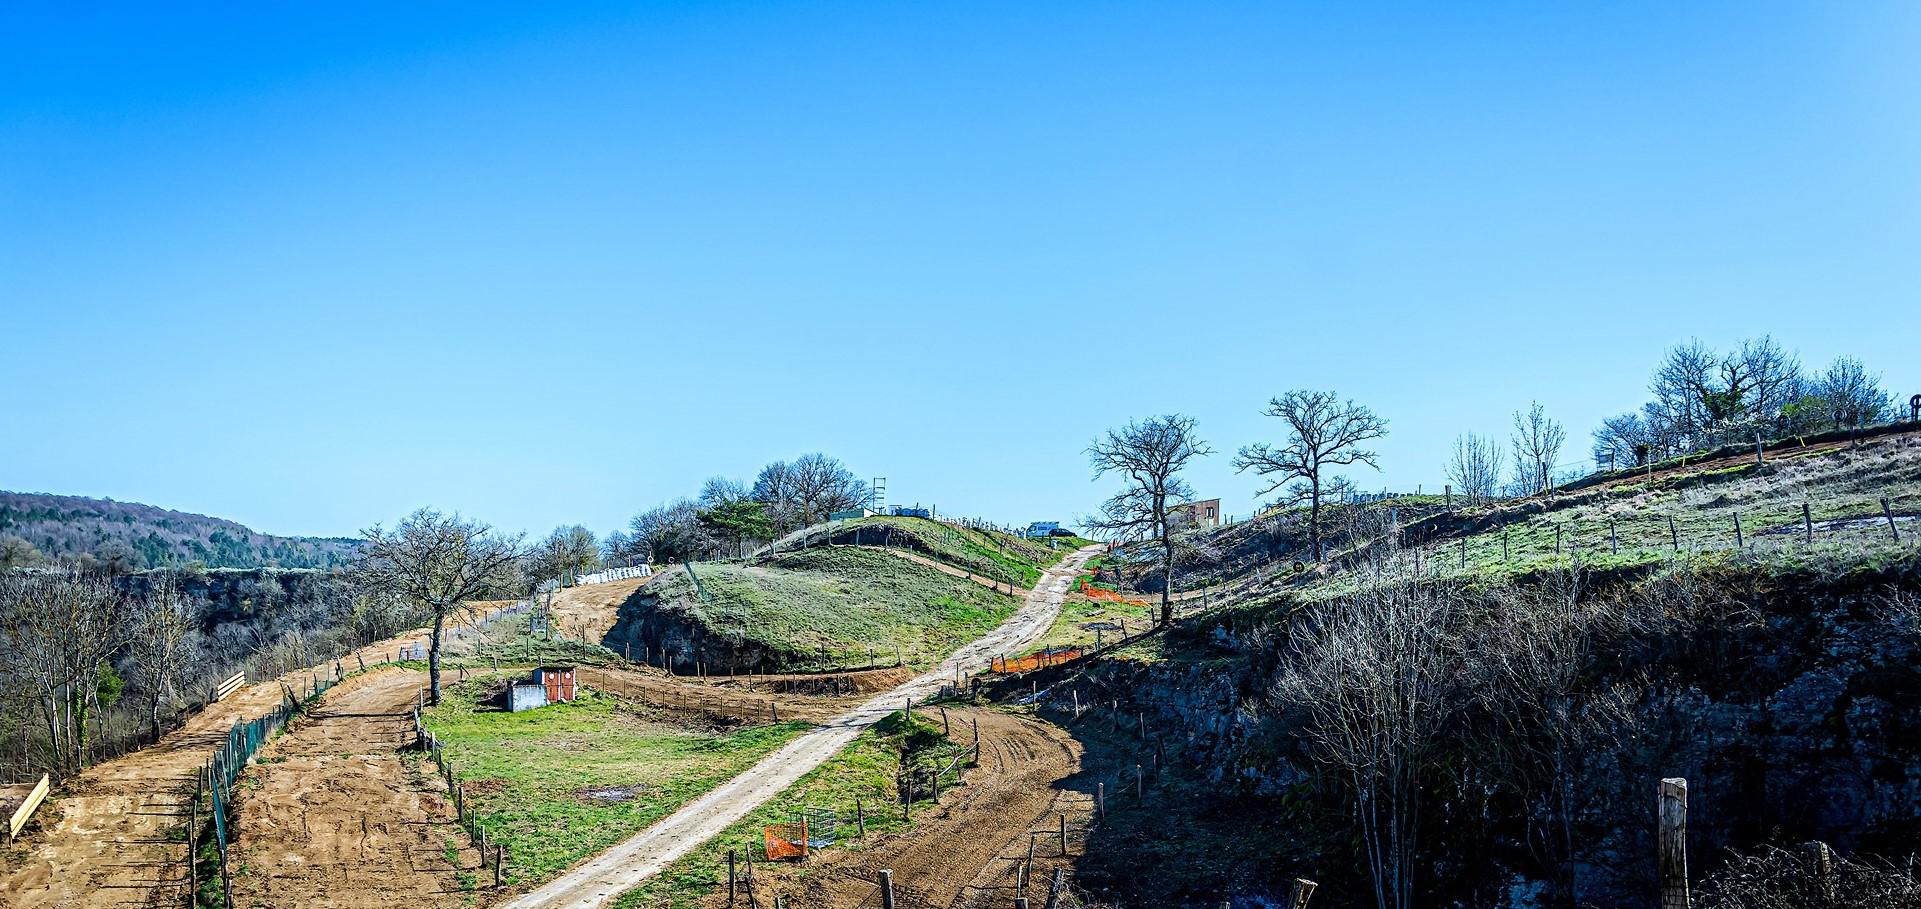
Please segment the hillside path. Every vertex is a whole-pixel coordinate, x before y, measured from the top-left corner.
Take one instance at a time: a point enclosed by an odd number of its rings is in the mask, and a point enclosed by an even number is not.
[[[938,668],[871,700],[802,735],[747,770],[644,831],[580,865],[547,884],[499,905],[512,909],[597,909],[655,874],[692,849],[714,837],[839,752],[858,735],[912,698],[919,701],[932,695],[953,677],[953,665],[982,666],[993,656],[1016,651],[1045,634],[1053,624],[1075,575],[1103,547],[1091,546],[1074,553],[1046,573],[1018,610],[990,633],[956,651]]]
[[[252,682],[234,694],[196,714],[152,746],[100,763],[73,776],[39,809],[33,829],[14,846],[19,850],[0,873],[0,909],[79,909],[179,904],[186,890],[185,841],[177,835],[185,828],[196,773],[228,735],[233,724],[267,714],[282,702],[283,693],[279,679]],[[376,661],[402,647],[426,641],[426,628],[360,649],[367,659]],[[280,677],[290,684],[304,686],[312,675],[331,672],[332,661]],[[358,662],[349,654],[347,668],[357,668]]]
[[[262,750],[259,760],[248,768],[237,800],[233,861],[247,870],[234,881],[235,904],[256,907],[371,909],[393,905],[454,909],[471,901],[461,876],[477,881],[482,875],[480,856],[457,826],[447,790],[439,777],[409,767],[399,752],[413,743],[412,710],[428,676],[417,670],[386,666],[345,681]]]

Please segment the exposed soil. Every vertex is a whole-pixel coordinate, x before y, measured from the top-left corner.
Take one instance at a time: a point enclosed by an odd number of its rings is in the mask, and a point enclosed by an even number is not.
[[[773,687],[786,677],[769,676],[750,684],[745,676],[736,681],[718,680],[700,681],[693,678],[670,676],[657,669],[578,668],[579,684],[620,697],[669,709],[698,712],[708,716],[755,723],[771,721],[777,704],[780,719],[824,722],[860,703],[858,696],[812,696],[763,690],[761,686]]]
[[[200,712],[155,745],[87,769],[69,779],[45,802],[0,871],[0,906],[22,909],[58,909],[180,903],[187,889],[186,846],[183,836],[195,774],[224,740],[234,723],[266,714],[279,704],[283,695],[279,679],[256,682]],[[423,629],[363,649],[369,663],[427,638]],[[331,661],[325,666],[284,675],[288,684],[304,684],[310,675],[332,671]],[[350,654],[344,663],[351,670],[359,664]]]
[[[990,656],[1020,648],[1044,634],[1053,623],[1072,578],[1097,550],[1090,546],[1049,570],[1023,606],[992,632],[956,651],[942,667],[866,701],[791,741],[747,771],[702,796],[646,830],[574,868],[553,881],[501,904],[519,909],[599,906],[663,869],[695,846],[708,840],[836,754],[863,731],[889,714],[906,698],[925,699],[950,682],[950,665],[982,667]]]
[[[234,879],[235,906],[262,907],[456,907],[468,899],[461,873],[471,885],[480,879],[480,857],[454,822],[454,813],[442,779],[402,760],[399,751],[413,740],[411,713],[425,674],[391,667],[349,680],[327,694],[319,707],[265,747],[238,787],[236,837],[229,860],[245,871]],[[448,862],[451,849],[459,865]]]
[[[980,722],[982,750],[980,765],[966,772],[964,787],[945,793],[938,807],[926,807],[913,828],[877,839],[858,850],[830,848],[805,867],[776,863],[757,866],[756,898],[765,906],[778,894],[786,904],[851,909],[876,905],[878,870],[892,870],[897,906],[930,909],[1006,907],[1021,894],[1042,901],[1055,868],[1069,866],[1081,853],[1080,829],[1092,807],[1090,798],[1067,785],[1081,770],[1082,749],[1066,730],[1043,721],[990,709],[950,709],[959,742],[970,720]],[[1035,834],[1034,862],[1025,894],[1016,891],[1020,865],[1026,861],[1031,834]],[[1063,813],[1069,817],[1069,855],[1061,856],[1058,820]],[[706,905],[725,906],[725,892],[717,892]]]
[[[625,579],[599,584],[577,586],[556,591],[552,602],[552,615],[557,627],[571,637],[585,641],[605,641],[616,623],[620,605],[660,574],[645,577]]]

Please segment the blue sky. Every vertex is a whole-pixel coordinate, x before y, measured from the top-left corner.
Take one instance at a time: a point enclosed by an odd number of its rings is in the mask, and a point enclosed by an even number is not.
[[[1600,417],[1636,406],[1661,350],[1692,335],[1717,346],[1769,332],[1814,365],[1846,352],[1864,358],[1902,398],[1920,389],[1921,5],[1813,2],[1802,4],[580,4],[146,5],[16,4],[0,44],[0,488],[109,496],[230,517],[272,533],[346,534],[428,504],[535,531],[578,520],[601,532],[715,474],[749,477],[765,461],[821,449],[889,482],[893,499],[1012,522],[1086,514],[1111,487],[1091,482],[1082,450],[1103,428],[1159,411],[1192,413],[1220,453],[1190,473],[1195,486],[1244,514],[1257,483],[1228,467],[1233,448],[1277,435],[1262,403],[1289,387],[1330,387],[1375,407],[1392,425],[1366,487],[1438,486],[1446,447],[1464,429],[1506,435],[1509,413],[1537,398],[1569,426],[1573,459]]]

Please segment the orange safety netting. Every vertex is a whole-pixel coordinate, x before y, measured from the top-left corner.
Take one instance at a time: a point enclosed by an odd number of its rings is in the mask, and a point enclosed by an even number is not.
[[[765,852],[768,860],[777,860],[791,858],[804,858],[807,853],[807,841],[806,824],[773,824],[764,827]]]
[[[1126,598],[1115,592],[1091,585],[1083,578],[1080,585],[1080,592],[1090,599],[1112,602],[1142,607],[1151,605],[1145,601]]]
[[[1024,672],[1044,667],[1057,665],[1068,662],[1081,656],[1083,652],[1079,647],[1053,650],[1045,650],[1024,656],[1011,658],[1003,657],[994,657],[990,667],[991,672],[1011,673]]]

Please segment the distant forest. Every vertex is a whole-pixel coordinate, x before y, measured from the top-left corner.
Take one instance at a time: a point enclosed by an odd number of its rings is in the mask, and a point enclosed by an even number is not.
[[[209,568],[244,568],[265,567],[326,569],[348,563],[359,545],[359,540],[341,538],[278,537],[258,533],[233,521],[108,499],[0,491],[0,561],[24,565],[43,560],[98,563],[108,568],[129,571],[199,563]]]

